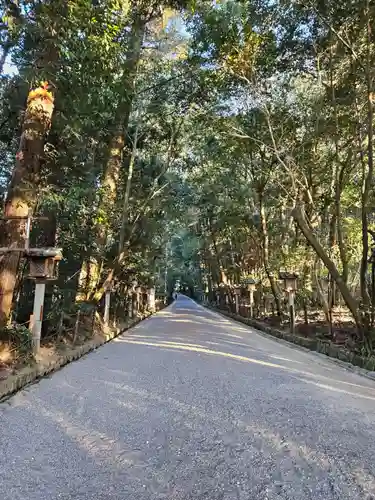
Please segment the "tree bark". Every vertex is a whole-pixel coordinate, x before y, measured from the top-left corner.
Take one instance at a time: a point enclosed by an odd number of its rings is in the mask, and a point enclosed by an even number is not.
[[[373,179],[373,98],[373,89],[371,59],[371,44],[372,40],[371,25],[369,9],[369,0],[366,3],[367,27],[367,45],[366,49],[367,53],[365,72],[366,72],[367,100],[367,136],[368,140],[367,155],[367,170],[363,168],[362,201],[361,205],[362,237],[362,254],[360,276],[360,284],[362,301],[365,306],[369,306],[369,297],[366,279],[367,275],[369,246],[368,239],[368,223],[369,197]]]
[[[23,123],[19,147],[16,157],[16,162],[8,188],[4,213],[5,217],[26,217],[30,209],[34,209],[37,197],[37,187],[40,174],[40,165],[44,150],[44,140],[50,128],[52,115],[54,107],[54,100],[52,95],[47,89],[47,83],[45,85],[30,91]],[[0,328],[6,325],[10,316],[18,269],[21,256],[20,252],[11,252],[0,257]],[[19,220],[5,220],[0,222],[0,247],[23,248],[25,235],[24,228],[25,224]]]
[[[98,248],[104,253],[111,222],[112,216],[111,212],[114,208],[116,204],[118,187],[123,159],[123,152],[126,142],[126,138],[134,95],[137,71],[140,58],[145,26],[145,21],[141,19],[136,15],[134,19],[129,37],[129,47],[124,68],[124,83],[123,96],[118,104],[113,132],[109,145],[108,158],[103,177],[102,186],[103,193],[98,211],[100,217],[100,221],[97,225],[96,230],[96,237]],[[102,281],[102,271],[104,271],[103,260],[93,260],[93,272],[98,278],[93,295],[95,301],[103,294],[103,288],[99,285]],[[111,268],[105,282],[113,278],[114,272]]]
[[[330,63],[330,76],[331,98],[333,108],[335,124],[334,138],[335,150],[334,158],[332,164],[331,190],[330,195],[330,201],[331,205],[329,211],[330,215],[329,228],[329,244],[331,255],[333,255],[335,247],[337,243],[337,217],[338,213],[335,204],[337,200],[338,172],[339,172],[338,159],[339,161],[338,152],[339,151],[338,144],[338,130],[337,109],[336,96],[333,78],[333,52],[332,41],[330,47],[330,55],[329,59]],[[329,276],[329,287],[328,302],[330,311],[330,315],[332,315],[332,309],[335,305],[336,293],[336,287],[335,282],[332,276]]]
[[[228,279],[222,263],[222,260],[220,259],[219,252],[216,239],[215,232],[213,231],[211,221],[210,222],[210,228],[211,238],[216,259],[217,263],[220,280],[221,283],[227,284]]]
[[[125,78],[124,83],[123,96],[118,105],[116,113],[114,129],[109,145],[109,152],[102,183],[103,195],[99,209],[104,215],[104,223],[99,224],[98,229],[98,242],[101,247],[105,245],[109,223],[106,217],[110,217],[110,211],[114,207],[116,200],[122,162],[123,150],[126,143],[126,137],[134,95],[135,86],[138,64],[140,59],[144,30],[144,24],[137,17],[133,22],[130,35],[129,48],[127,54],[127,58],[124,69]]]
[[[128,173],[126,183],[123,205],[122,212],[120,229],[119,238],[119,242],[118,255],[121,260],[121,255],[124,250],[126,231],[126,229],[128,222],[129,204],[131,187],[136,156],[137,155],[139,123],[137,123],[136,128],[133,139],[133,146],[128,168]]]
[[[343,189],[344,181],[345,170],[345,166],[342,166],[339,173],[339,177],[338,182],[336,185],[336,207],[337,229],[337,239],[339,250],[342,267],[342,276],[343,280],[347,285],[349,273],[349,266],[348,255],[346,249],[344,238],[344,233],[342,225],[341,200],[341,194]]]

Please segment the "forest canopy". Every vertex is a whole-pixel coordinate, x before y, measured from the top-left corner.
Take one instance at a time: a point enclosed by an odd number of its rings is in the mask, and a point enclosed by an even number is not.
[[[27,281],[24,254],[13,250],[24,246],[26,215],[34,214],[30,238],[32,246],[62,248],[58,279],[52,286],[47,315],[79,303],[99,303],[108,284],[116,284],[116,293],[124,296],[134,280],[168,292],[178,281],[193,293],[204,292],[213,297],[220,283],[229,289],[251,277],[259,284],[259,295],[270,297],[280,322],[286,310],[278,274],[282,270],[299,273],[297,298],[303,309],[321,310],[332,334],[332,314],[340,305],[353,325],[353,338],[367,352],[371,352],[374,322],[375,278],[372,269],[372,236],[374,232],[374,142],[375,4],[369,0],[335,2],[281,0],[164,2],[120,0],[2,0],[0,4],[0,100],[0,197],[1,201],[0,248],[7,250],[0,255],[0,329],[12,321],[25,321],[32,305],[32,285]]]

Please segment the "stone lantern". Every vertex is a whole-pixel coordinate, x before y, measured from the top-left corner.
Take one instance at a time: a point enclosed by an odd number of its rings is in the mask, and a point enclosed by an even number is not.
[[[214,290],[214,295],[216,302],[216,306],[219,307],[220,305],[220,290],[217,286]]]
[[[257,283],[256,282],[253,278],[249,278],[245,280],[245,284],[247,285],[247,289],[249,293],[250,316],[251,317],[253,317],[254,297],[254,292],[256,291],[256,287]]]
[[[147,306],[149,311],[153,313],[154,312],[156,311],[155,295],[156,289],[155,291],[155,286],[150,286],[147,291]]]
[[[57,264],[62,258],[61,251],[54,249],[28,249],[25,253],[29,261],[29,273],[28,278],[33,280],[44,281],[57,280]]]
[[[297,289],[297,282],[299,275],[295,273],[281,272],[279,274],[279,279],[283,281],[284,285],[284,290],[288,295],[289,310],[290,324],[290,332],[294,335],[295,327],[295,308],[294,303],[295,293]]]
[[[241,291],[241,287],[240,285],[236,285],[234,286],[235,302],[235,308],[236,314],[239,314],[239,306]]]
[[[283,272],[279,272],[279,279],[283,281],[284,285],[284,290],[289,293],[290,292],[295,292],[297,289],[297,282],[299,275],[294,273]]]
[[[43,318],[44,300],[46,283],[57,279],[58,263],[62,258],[62,253],[60,249],[54,248],[26,248],[23,254],[27,257],[29,264],[29,272],[28,279],[35,280],[35,288],[33,313],[30,319],[30,323],[29,327],[32,333],[33,351],[35,355],[39,351]]]
[[[220,282],[219,285],[218,291],[219,295],[219,307],[225,307],[228,302],[228,296],[226,290],[226,286],[224,282]]]
[[[104,324],[107,327],[109,324],[110,308],[111,294],[114,290],[114,286],[112,282],[108,281],[109,282],[105,282],[103,288],[104,288],[105,296],[104,317],[103,316]]]

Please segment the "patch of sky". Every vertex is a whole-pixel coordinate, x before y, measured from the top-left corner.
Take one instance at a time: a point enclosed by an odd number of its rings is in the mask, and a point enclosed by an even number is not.
[[[13,64],[11,59],[11,55],[8,55],[4,64],[2,76],[13,76],[17,74],[18,74],[18,70],[17,66]]]

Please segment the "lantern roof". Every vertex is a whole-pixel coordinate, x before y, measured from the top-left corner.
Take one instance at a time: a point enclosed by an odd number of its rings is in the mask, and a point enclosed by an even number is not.
[[[7,247],[3,248],[0,248],[0,255],[3,254],[15,252],[19,252],[23,254],[28,257],[34,258],[39,257],[49,258],[52,257],[58,260],[62,260],[62,249],[53,247],[43,248],[18,248]]]
[[[289,280],[293,279],[297,279],[299,276],[299,274],[297,273],[292,273],[284,271],[280,271],[279,274],[279,278],[280,280],[284,280],[289,279]]]

